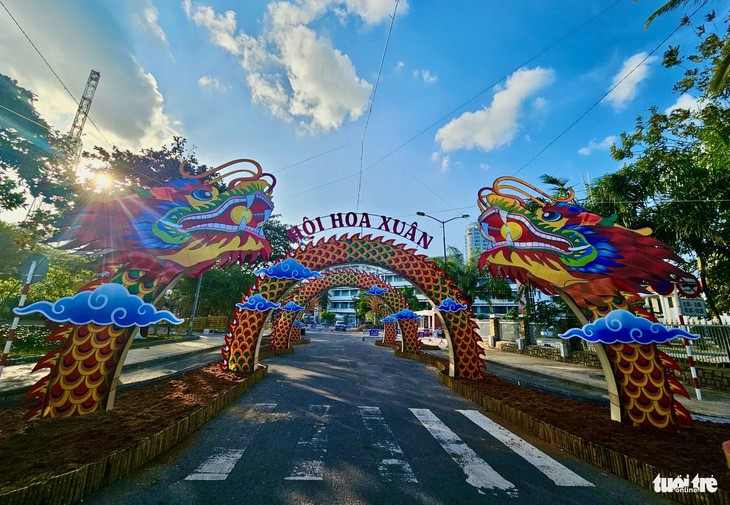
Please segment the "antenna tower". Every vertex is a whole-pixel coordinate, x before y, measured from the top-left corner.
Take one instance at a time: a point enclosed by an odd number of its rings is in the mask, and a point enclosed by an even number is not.
[[[100,77],[100,72],[91,70],[82,96],[71,128],[69,132],[75,151],[71,166],[76,167],[80,159],[82,148],[81,136]]]

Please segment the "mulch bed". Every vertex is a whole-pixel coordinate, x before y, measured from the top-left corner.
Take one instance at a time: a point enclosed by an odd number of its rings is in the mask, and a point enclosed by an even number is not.
[[[113,411],[66,419],[45,419],[33,422],[22,421],[28,410],[27,405],[0,409],[0,461],[5,462],[0,477],[0,493],[75,469],[86,463],[100,459],[111,452],[129,447],[137,441],[150,436],[184,418],[245,380],[245,376],[222,371],[216,363],[199,370],[188,373],[176,379],[118,393]]]
[[[730,425],[696,421],[693,429],[677,431],[637,428],[611,421],[609,408],[598,404],[561,397],[519,386],[493,376],[488,376],[483,380],[458,380],[464,384],[548,424],[617,452],[665,470],[673,476],[690,474],[716,478],[721,489],[730,490],[730,470],[722,448],[722,443],[730,439]]]

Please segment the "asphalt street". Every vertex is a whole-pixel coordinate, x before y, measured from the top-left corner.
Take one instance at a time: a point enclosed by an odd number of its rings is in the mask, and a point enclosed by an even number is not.
[[[583,503],[610,504],[670,503],[654,493],[607,474],[523,432],[488,415],[441,384],[434,369],[419,362],[396,358],[390,349],[378,347],[354,334],[307,332],[312,344],[297,346],[295,354],[268,359],[269,375],[181,445],[132,475],[84,499],[84,504],[215,504],[237,502],[252,504],[358,504]]]

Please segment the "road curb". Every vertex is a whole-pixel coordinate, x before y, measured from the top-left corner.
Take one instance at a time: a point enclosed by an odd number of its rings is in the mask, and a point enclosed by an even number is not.
[[[31,505],[59,504],[63,505],[75,503],[93,492],[127,475],[176,445],[202,426],[234,401],[243,393],[267,376],[268,368],[263,365],[242,382],[211,402],[170,426],[151,436],[138,441],[127,448],[113,452],[99,460],[83,465],[76,469],[0,495],[0,503]]]

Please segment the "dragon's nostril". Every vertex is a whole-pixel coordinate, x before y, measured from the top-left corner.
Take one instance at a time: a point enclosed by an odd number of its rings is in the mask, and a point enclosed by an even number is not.
[[[230,213],[230,218],[235,224],[246,223],[250,221],[252,217],[251,211],[245,206],[240,205],[233,208]]]

